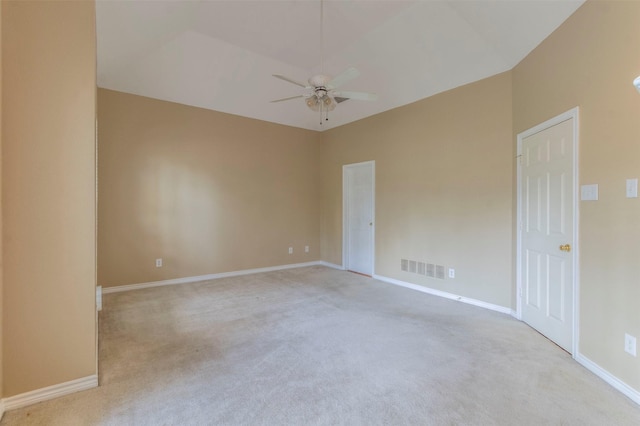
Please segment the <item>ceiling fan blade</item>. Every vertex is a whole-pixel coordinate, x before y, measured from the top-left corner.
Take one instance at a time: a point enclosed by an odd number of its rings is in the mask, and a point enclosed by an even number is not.
[[[269,102],[273,103],[285,101],[299,98],[303,98],[305,96],[301,95],[297,95],[299,96],[295,96],[284,98],[271,101]]]
[[[288,82],[299,86],[304,88],[308,88],[308,86],[302,83],[296,81],[287,77],[280,75],[274,75],[272,76],[277,78]]]
[[[378,95],[373,93],[360,92],[346,91],[340,91],[336,92],[332,92],[333,97],[339,97],[357,100],[374,101],[378,99]]]
[[[332,88],[336,88],[353,79],[359,76],[360,72],[355,68],[351,67],[344,71],[340,74],[333,78],[327,85]]]

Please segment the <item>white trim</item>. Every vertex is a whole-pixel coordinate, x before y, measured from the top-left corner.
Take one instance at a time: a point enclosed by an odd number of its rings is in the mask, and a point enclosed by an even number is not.
[[[325,261],[320,261],[316,264],[339,270],[345,270],[345,268],[341,265],[336,264],[327,262]]]
[[[579,343],[579,244],[579,175],[578,171],[579,163],[578,159],[579,131],[579,107],[574,108],[529,129],[517,135],[517,204],[516,225],[517,229],[516,258],[516,297],[517,301],[515,315],[517,319],[522,320],[522,251],[522,175],[521,160],[523,139],[561,123],[572,119],[573,143],[573,237],[572,243],[573,287],[572,350],[573,358],[578,353]]]
[[[222,278],[239,276],[259,273],[268,272],[312,266],[325,264],[320,261],[283,265],[227,272],[197,276],[142,283],[109,287],[102,287],[102,293],[105,294],[143,289],[147,288],[171,285],[191,283],[195,282],[212,280]],[[329,263],[324,266],[330,266]]]
[[[10,410],[19,408],[80,391],[98,387],[98,375],[92,375],[81,378],[31,391],[3,399],[2,402],[5,410]]]
[[[348,225],[348,206],[347,201],[349,194],[346,176],[346,171],[350,168],[366,165],[371,165],[372,181],[372,204],[371,208],[372,234],[371,257],[371,274],[375,275],[375,229],[376,225],[375,212],[375,160],[371,160],[362,162],[344,165],[343,166],[342,180],[343,192],[342,202],[343,206],[343,216],[342,225],[343,229],[342,260],[343,269],[346,270],[349,263],[349,250],[347,249],[349,238],[347,223]]]
[[[472,305],[513,316],[515,312],[510,308],[504,307],[479,300],[465,297],[458,295],[423,286],[414,284],[391,278],[374,274],[373,278],[377,280],[396,285],[408,288],[429,294],[453,300]]]
[[[101,311],[103,306],[102,301],[102,286],[97,286],[96,289],[96,308],[98,312]]]
[[[573,358],[579,363],[594,374],[602,379],[617,390],[619,391],[636,403],[640,405],[640,392],[619,379],[615,376],[592,361],[582,354],[579,353]]]

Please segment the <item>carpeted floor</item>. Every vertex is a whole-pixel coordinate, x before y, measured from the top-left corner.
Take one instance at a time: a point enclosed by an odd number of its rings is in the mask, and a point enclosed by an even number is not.
[[[376,281],[365,277],[320,266],[105,295],[100,321],[100,387],[6,413],[1,425],[494,425],[640,425],[640,407],[573,361],[570,356],[539,334],[509,316]]]

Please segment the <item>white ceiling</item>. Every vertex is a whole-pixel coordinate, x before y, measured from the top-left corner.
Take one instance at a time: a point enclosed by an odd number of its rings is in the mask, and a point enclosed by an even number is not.
[[[275,78],[271,74],[281,74],[302,82],[321,71],[320,0],[241,0],[221,1],[97,0],[98,83],[100,87],[313,130],[331,128],[373,115],[511,69],[575,11],[585,0],[327,0],[324,6],[324,72],[334,76],[353,65],[362,75],[342,86],[343,90],[374,92],[380,96],[376,102],[347,100],[329,114],[329,122],[320,127],[319,114],[307,109],[302,98],[273,104],[268,101],[304,93],[302,88]]]

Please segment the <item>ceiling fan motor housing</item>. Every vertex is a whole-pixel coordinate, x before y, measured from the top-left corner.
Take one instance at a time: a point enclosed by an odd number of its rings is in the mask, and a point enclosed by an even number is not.
[[[325,87],[321,86],[322,87],[315,87],[315,90],[314,88],[315,95],[318,99],[322,99],[326,97],[328,93],[328,91]]]
[[[319,87],[326,87],[329,83],[331,81],[331,77],[327,75],[320,74],[312,77],[308,80],[309,84],[314,87],[318,88]]]

